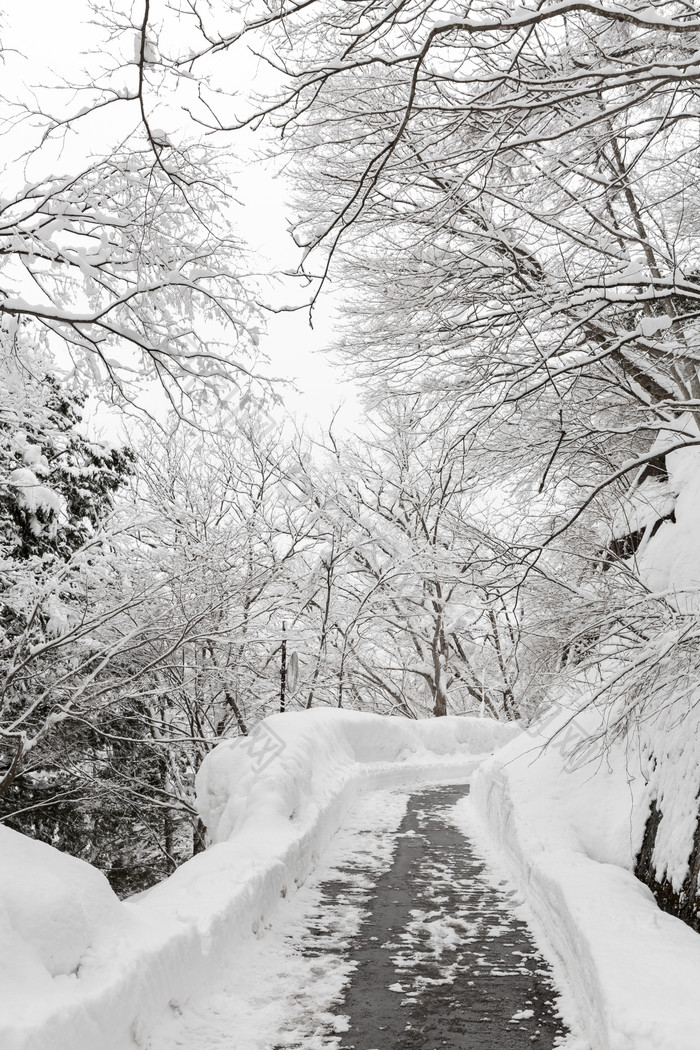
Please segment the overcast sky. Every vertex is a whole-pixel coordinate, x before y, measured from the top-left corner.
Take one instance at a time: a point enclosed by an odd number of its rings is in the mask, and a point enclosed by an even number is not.
[[[342,402],[345,406],[338,422],[351,426],[360,413],[356,388],[352,383],[343,381],[339,370],[333,367],[328,355],[323,353],[333,340],[333,313],[330,303],[324,300],[313,312],[313,329],[309,323],[309,310],[267,314],[267,333],[261,341],[261,349],[270,357],[269,374],[293,381],[299,389],[299,395],[289,395],[289,407],[299,413],[325,422]],[[301,256],[288,231],[294,212],[288,198],[290,187],[281,177],[272,178],[271,168],[252,163],[249,169],[241,173],[239,181],[239,195],[245,206],[241,231],[270,269],[295,270]],[[290,280],[287,293],[280,291],[274,298],[278,305],[304,301],[304,288]]]

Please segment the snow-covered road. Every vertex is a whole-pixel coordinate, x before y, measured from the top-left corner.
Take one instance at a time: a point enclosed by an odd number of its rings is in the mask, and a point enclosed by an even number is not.
[[[412,796],[403,791],[374,791],[359,800],[311,876],[295,894],[281,903],[270,924],[239,944],[214,985],[185,1004],[171,1003],[172,1015],[147,1044],[148,1050],[279,1050],[296,1047],[311,1050],[508,1050],[529,1047],[587,1050],[584,1041],[567,1032],[557,1012],[559,1003],[546,963],[535,947],[514,893],[483,866],[460,827],[465,786],[424,790]]]

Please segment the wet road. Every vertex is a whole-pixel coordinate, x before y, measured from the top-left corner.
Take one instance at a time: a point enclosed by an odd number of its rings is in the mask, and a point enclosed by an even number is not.
[[[463,786],[428,790],[411,796],[399,833],[392,866],[379,877],[365,919],[350,946],[348,957],[357,966],[334,1013],[349,1018],[349,1027],[340,1037],[340,1050],[523,1050],[527,1047],[552,1048],[560,1042],[566,1032],[553,1007],[554,995],[546,963],[536,949],[526,924],[514,913],[512,899],[484,878],[484,866],[446,812],[468,790]],[[353,888],[341,878],[321,885],[329,907],[342,908]]]

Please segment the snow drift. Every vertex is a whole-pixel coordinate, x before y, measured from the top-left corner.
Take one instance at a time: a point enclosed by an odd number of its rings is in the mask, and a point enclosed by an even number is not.
[[[451,717],[413,722],[369,714],[322,709],[267,718],[251,737],[221,744],[204,762],[196,784],[202,815],[214,844],[137,901],[120,903],[96,868],[0,827],[0,927],[4,949],[0,966],[0,1044],[4,1050],[127,1050],[146,1044],[148,1033],[169,1008],[174,1009],[220,968],[223,956],[235,946],[236,938],[260,927],[283,896],[303,880],[359,792],[379,786],[467,778],[479,759],[519,733],[518,727],[481,719]]]
[[[595,1050],[697,1050],[700,1040],[700,937],[681,921],[659,910],[651,892],[632,875],[649,805],[649,786],[639,767],[639,750],[628,750],[623,742],[609,746],[604,754],[585,752],[572,760],[572,745],[601,729],[594,712],[576,715],[564,709],[552,720],[523,734],[483,763],[471,784],[473,804],[514,867],[525,895],[555,952],[560,956],[571,981],[586,1032]]]

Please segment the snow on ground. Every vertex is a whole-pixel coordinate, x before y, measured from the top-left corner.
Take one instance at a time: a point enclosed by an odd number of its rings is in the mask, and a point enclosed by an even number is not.
[[[473,781],[472,799],[487,833],[510,862],[526,899],[569,976],[588,1038],[597,1050],[696,1050],[700,1042],[700,937],[678,919],[659,911],[651,892],[631,874],[648,808],[647,786],[639,773],[639,759],[628,753],[623,743],[611,744],[603,755],[572,764],[569,751],[557,744],[556,730],[564,732],[573,713],[564,710],[555,721],[522,735],[483,763]],[[592,712],[574,717],[570,727],[579,735],[597,728]]]
[[[378,877],[390,871],[401,838],[424,839],[423,832],[402,830],[408,797],[404,792],[379,790],[358,799],[309,878],[256,934],[248,933],[222,961],[219,975],[186,1002],[173,1004],[169,1016],[148,1039],[145,1050],[292,1050],[337,1050],[348,1027],[343,998],[354,968],[352,947],[363,923],[370,919]],[[513,951],[513,902],[501,878],[501,890],[495,894],[487,877],[476,877],[471,869],[462,869],[462,859],[451,852],[422,865],[420,886],[401,886],[422,901],[428,892],[428,907],[413,909],[412,922],[383,945],[400,980],[385,987],[399,999],[409,1045],[417,1045],[411,1029],[412,1003],[435,996],[437,986],[453,986],[473,966],[507,980],[511,973],[531,973],[532,962]],[[502,935],[505,955],[497,972],[481,954],[483,939]],[[559,1050],[591,1050],[579,1037],[567,1036],[556,1040]],[[514,1029],[534,1015],[532,1007],[527,1002],[509,1018]],[[434,812],[415,812],[419,825],[434,818]],[[374,933],[387,934],[370,921],[364,936]],[[488,1021],[483,1022],[483,1044],[490,1045]],[[381,996],[381,976],[371,975]],[[400,1029],[387,1034],[393,1045]],[[371,1014],[371,1005],[362,997],[363,1008]]]
[[[204,761],[197,778],[197,806],[213,842],[225,842],[233,835],[260,833],[270,839],[272,828],[288,829],[290,819],[300,820],[325,807],[344,777],[357,775],[358,762],[369,778],[391,779],[393,772],[400,778],[407,764],[458,776],[476,765],[468,762],[469,756],[488,754],[520,732],[517,726],[488,719],[450,716],[437,719],[413,720],[328,708],[274,715],[265,719],[250,738],[241,737],[218,746]]]
[[[201,989],[185,1006],[173,1008],[171,1017],[159,1027],[147,1044],[147,1050],[231,1050],[257,1050],[302,1046],[307,1050],[332,1050],[339,1043],[332,1033],[343,1031],[343,1018],[330,1014],[330,1007],[339,1000],[352,969],[344,953],[360,926],[376,877],[390,866],[398,829],[406,809],[407,794],[383,790],[359,799],[311,876],[257,936],[249,932],[222,963],[221,974],[212,986]],[[321,884],[341,878],[352,886],[352,896],[330,902],[324,901]]]
[[[527,892],[520,881],[513,882],[513,868],[507,862],[476,810],[472,796],[467,796],[445,812],[445,818],[453,823],[473,844],[475,849],[485,862],[485,868],[482,877],[491,885],[499,888],[507,897],[508,910],[512,912],[526,924],[539,950],[551,968],[553,981],[558,993],[557,1010],[570,1031],[559,1046],[559,1050],[601,1050],[589,1041],[582,1025],[581,1017],[567,969],[564,965],[561,957],[554,949],[546,929],[528,903]],[[491,927],[487,932],[487,936],[497,936],[500,932],[499,927]],[[468,939],[478,931],[469,929],[465,932]],[[523,1011],[521,1015],[526,1016],[528,1011]]]
[[[60,1000],[64,991],[76,983],[80,968],[85,965],[88,946],[93,953],[100,952],[100,942],[121,936],[129,937],[136,932],[104,877],[84,863],[7,828],[0,826],[0,927],[2,942],[0,969],[4,1012],[11,1001],[16,1019],[31,1018],[37,1007],[37,1000],[52,1003]]]
[[[260,1031],[271,1032],[281,1019],[281,998],[256,999],[256,958],[285,957],[277,928],[271,939],[257,939],[285,896],[286,946],[303,926],[302,912],[319,883],[315,872],[322,852],[362,794],[390,839],[402,813],[387,802],[386,787],[467,780],[476,766],[502,742],[507,745],[481,765],[473,785],[474,809],[492,842],[505,853],[528,905],[568,975],[590,1045],[597,1050],[698,1050],[700,1027],[700,937],[681,922],[659,911],[651,895],[631,874],[648,806],[648,785],[622,744],[610,745],[603,758],[573,764],[551,735],[564,727],[570,712],[526,733],[488,720],[451,718],[420,722],[328,709],[272,717],[250,738],[221,745],[204,763],[198,782],[201,810],[215,844],[137,901],[119,903],[99,871],[43,845],[0,827],[0,931],[4,949],[0,962],[0,1046],[5,1050],[126,1050],[143,1047],[160,1024],[152,1050],[171,1050],[162,1033],[195,1023],[197,988],[213,988],[234,945],[240,995],[266,1018]],[[291,952],[287,988],[307,986],[320,1020],[347,976],[341,965],[321,968]],[[457,937],[470,937],[470,931],[439,915],[415,914],[415,928],[428,926],[428,949],[438,960],[447,958]],[[664,767],[674,769],[687,789],[690,722],[665,725],[664,736],[673,746]],[[664,847],[675,860],[672,876],[679,881],[691,820],[687,820]],[[595,727],[578,715],[560,737],[566,745]],[[351,934],[362,908],[360,904],[348,927],[328,925],[321,935],[339,941]],[[287,1046],[309,1020],[302,1003],[293,999],[301,1013],[292,1013]],[[218,1001],[223,1013],[231,986],[223,982]],[[346,849],[360,848],[349,827]],[[389,854],[381,853],[376,864],[388,864]]]
[[[480,759],[519,732],[516,726],[471,718],[413,721],[359,713],[324,709],[270,717],[249,738],[220,746],[204,762],[198,781],[203,816],[215,844],[183,865],[173,876],[133,902],[119,902],[97,869],[1,828],[0,898],[10,904],[0,912],[0,930],[7,948],[0,969],[0,1044],[3,1050],[129,1050],[142,1045],[173,1002],[182,1002],[217,975],[223,955],[264,924],[282,899],[307,877],[358,795],[385,786],[467,778]]]
[[[405,1003],[414,1002],[436,985],[454,984],[465,965],[465,955],[476,971],[484,970],[496,978],[528,973],[527,960],[509,949],[496,969],[484,956],[483,943],[500,938],[510,939],[514,917],[531,928],[532,914],[509,877],[508,869],[497,859],[487,837],[476,835],[469,796],[465,796],[455,805],[435,810],[429,815],[418,811],[419,822],[429,817],[453,824],[475,845],[475,852],[486,862],[483,868],[459,870],[450,856],[438,856],[424,864],[424,879],[430,890],[429,909],[415,909],[395,951],[394,961],[397,969],[411,975],[430,956],[436,964],[437,978],[416,977],[395,987],[405,993]],[[571,1033],[556,1040],[558,1050],[591,1050],[581,1031],[575,1004],[566,973],[544,938],[540,935],[537,946],[552,968],[557,995],[556,1013],[562,1017]],[[534,1010],[526,1008],[513,1014],[511,1021],[516,1023],[534,1015]],[[456,889],[459,897],[456,907],[445,906]]]

